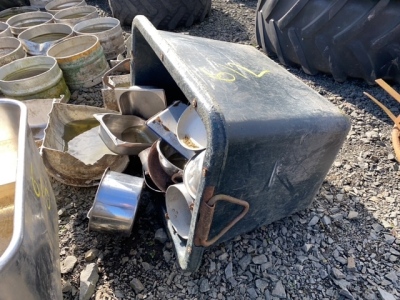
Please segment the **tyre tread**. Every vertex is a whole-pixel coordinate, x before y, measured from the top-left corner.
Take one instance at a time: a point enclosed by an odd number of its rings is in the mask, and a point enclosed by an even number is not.
[[[202,22],[211,10],[211,0],[108,0],[110,8],[114,17],[120,20],[121,23],[125,25],[131,25],[133,18],[137,15],[145,15],[153,24],[156,28],[161,29],[173,30],[177,27],[184,26],[190,26],[195,22]]]
[[[336,81],[344,81],[349,77],[360,78],[372,84],[377,77],[400,82],[400,68],[396,65],[400,44],[398,37],[400,33],[400,2],[393,0],[288,0],[283,1],[275,0],[259,0],[257,8],[256,23],[256,34],[257,42],[268,55],[276,55],[283,65],[298,64],[308,74],[315,74],[321,72],[332,74]]]
[[[290,23],[299,15],[301,11],[308,2],[310,0],[297,0],[297,1],[288,11],[284,16],[277,21],[277,26],[282,30],[289,26]]]

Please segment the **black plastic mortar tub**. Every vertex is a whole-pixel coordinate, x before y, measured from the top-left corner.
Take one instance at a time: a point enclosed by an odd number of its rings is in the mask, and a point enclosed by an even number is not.
[[[131,84],[164,88],[169,105],[176,100],[187,99],[201,117],[207,132],[207,146],[198,192],[194,201],[188,239],[182,239],[174,230],[169,219],[165,219],[169,234],[173,242],[181,268],[191,271],[198,269],[204,249],[216,242],[223,242],[304,209],[310,205],[332,164],[350,128],[349,119],[327,100],[253,47],[158,30],[142,15],[134,19],[132,29],[132,53],[136,63],[131,63]]]

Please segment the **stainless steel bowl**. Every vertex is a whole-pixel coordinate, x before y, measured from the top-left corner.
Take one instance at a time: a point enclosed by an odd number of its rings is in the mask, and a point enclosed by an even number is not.
[[[150,151],[151,147],[150,147],[141,151],[138,155],[139,158],[141,162],[142,166],[143,173],[145,174],[145,175],[149,173],[148,164],[148,158]]]
[[[166,173],[170,176],[173,176],[175,173],[182,172],[188,160],[184,157],[176,150],[163,140],[157,140],[157,149],[161,166]]]
[[[176,133],[178,140],[182,146],[190,150],[196,151],[200,151],[206,148],[207,144],[207,132],[204,124],[196,110],[191,104],[186,109],[182,114],[179,119],[177,126]]]
[[[184,111],[186,110],[188,106],[180,101],[175,101],[174,103],[164,110],[150,118],[146,122],[147,126],[185,157],[189,159],[195,155],[195,152],[186,148],[182,146],[177,137],[176,132],[178,121]]]
[[[185,185],[182,183],[169,186],[166,192],[166,207],[169,219],[172,225],[176,231],[182,238],[187,239],[189,235],[190,224],[192,217],[193,199],[190,195],[186,189]]]
[[[160,163],[159,157],[156,145],[154,142],[150,149],[147,156],[147,163],[148,173],[152,181],[159,191],[164,192],[166,192],[168,186],[172,184],[171,176],[170,176],[165,172]]]
[[[132,229],[141,193],[143,189],[144,179],[142,178],[111,171],[109,168],[105,170],[97,191],[92,208],[88,211],[89,225],[89,230],[120,233],[129,237]]]
[[[201,179],[203,163],[204,163],[205,155],[206,151],[202,151],[188,162],[184,170],[183,181],[190,195],[195,199],[197,194]]]

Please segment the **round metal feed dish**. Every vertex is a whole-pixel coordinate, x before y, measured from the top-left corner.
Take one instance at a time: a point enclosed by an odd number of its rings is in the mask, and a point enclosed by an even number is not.
[[[0,37],[0,67],[5,65],[18,59],[26,57],[26,54],[21,43],[21,41],[13,37]]]
[[[61,95],[64,95],[65,103],[70,99],[70,92],[63,77],[63,74],[56,61],[53,57],[43,56],[35,56],[18,59],[1,67],[0,68],[0,87],[3,94],[11,98],[20,100],[39,99],[60,98]]]
[[[161,166],[166,173],[170,176],[174,175],[175,173],[182,172],[188,160],[185,158],[177,151],[167,143],[163,140],[159,140],[157,143],[157,150],[159,155],[159,159]]]
[[[191,222],[192,216],[193,198],[189,194],[186,189],[185,185],[182,183],[178,183],[180,184],[175,184],[168,187],[165,197],[166,199],[166,207],[169,219],[172,225],[176,231],[182,238],[187,239],[189,235],[190,224]]]
[[[148,168],[149,175],[155,185],[163,192],[165,192],[170,184],[172,184],[171,177],[165,172],[161,166],[159,159],[156,143],[154,143],[150,149],[148,156],[147,166]]]
[[[51,23],[49,24],[42,24],[26,30],[19,34],[18,38],[22,43],[24,47],[28,54],[35,56],[36,55],[46,55],[48,49],[53,45],[73,35],[71,27],[65,24],[55,24]]]
[[[102,77],[110,68],[104,54],[103,49],[97,37],[92,35],[86,35],[84,36],[77,36],[68,38],[50,47],[47,52],[47,55],[56,58],[58,64],[63,71],[64,77],[67,84],[71,89],[79,89],[83,87],[91,87],[101,82],[102,81]]]
[[[88,4],[83,0],[84,1],[74,0],[54,0],[45,5],[45,10],[50,13],[52,14],[56,14],[57,12],[61,10],[66,9],[77,6],[85,6]]]
[[[205,149],[207,145],[207,133],[204,125],[200,117],[193,106],[189,106],[182,114],[178,121],[176,134],[181,145],[186,148],[195,151],[197,151]]]
[[[98,37],[101,44],[103,48],[107,60],[114,59],[125,51],[125,44],[123,36],[123,32],[119,20],[111,17],[103,17],[99,18],[94,18],[77,23],[73,28],[75,35],[94,35]]]
[[[197,194],[201,178],[203,165],[206,151],[203,151],[197,155],[190,160],[187,164],[184,170],[183,177],[183,181],[190,195],[195,199]]]
[[[0,37],[13,37],[13,33],[12,35],[11,30],[8,24],[4,22],[1,22],[0,20]]]
[[[54,19],[55,23],[59,23],[66,24],[72,27],[81,22],[87,20],[91,19],[96,18],[98,17],[98,13],[95,6],[76,6],[58,11],[54,16]]]
[[[53,22],[53,15],[46,12],[36,11],[34,12],[28,12],[19,14],[12,17],[7,20],[7,23],[10,27],[12,33],[16,36],[17,36],[22,32],[27,29],[41,24]]]
[[[23,6],[19,7],[12,7],[1,11],[0,14],[0,21],[5,22],[7,22],[8,19],[16,15],[27,12],[32,12],[39,11],[39,9],[31,6]]]

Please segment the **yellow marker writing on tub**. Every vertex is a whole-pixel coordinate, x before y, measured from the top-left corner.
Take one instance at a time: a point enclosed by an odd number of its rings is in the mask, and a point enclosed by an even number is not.
[[[220,68],[220,70],[227,69],[227,71],[220,71],[216,73],[211,71],[205,67],[201,67],[199,70],[204,74],[211,78],[222,81],[228,82],[232,82],[236,81],[236,75],[246,79],[253,78],[260,78],[271,71],[267,70],[264,70],[257,74],[257,73],[239,64],[235,63],[227,63],[226,65],[220,64],[213,64],[218,68]]]
[[[39,182],[35,179],[36,175],[35,173],[34,175],[33,164],[31,164],[31,175],[31,182],[33,190],[36,196],[37,197],[45,200],[47,209],[50,210],[51,206],[50,200],[50,196],[48,188],[45,186],[41,177],[39,178]]]

